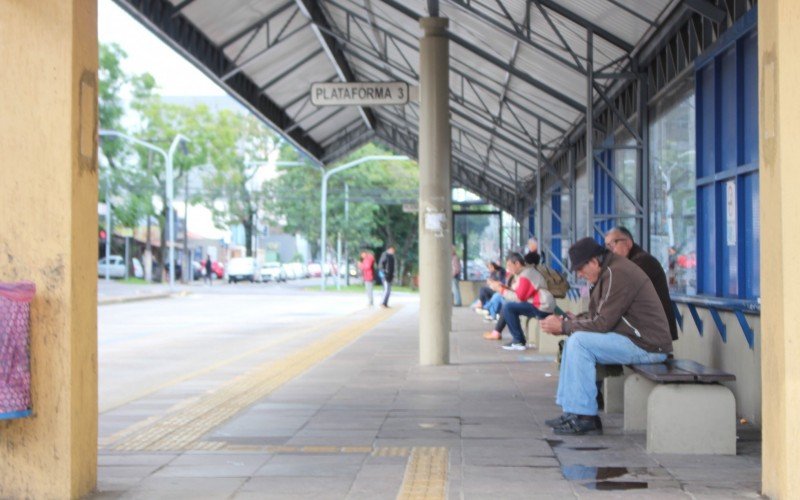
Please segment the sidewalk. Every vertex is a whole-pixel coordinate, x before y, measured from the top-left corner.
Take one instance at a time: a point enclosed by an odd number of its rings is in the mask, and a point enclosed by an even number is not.
[[[191,284],[187,285],[176,283],[173,292],[170,292],[168,284],[157,283],[149,284],[138,284],[124,283],[117,280],[110,280],[98,279],[98,305],[104,305],[134,301],[151,299],[166,298],[175,293],[188,293],[195,285]]]
[[[652,498],[757,498],[760,485],[760,438],[753,432],[740,432],[738,457],[647,455],[644,434],[623,435],[621,415],[604,416],[605,436],[557,437],[542,421],[560,413],[553,400],[558,376],[552,356],[539,355],[536,351],[506,352],[479,336],[486,326],[467,308],[455,309],[450,366],[422,367],[418,365],[418,305],[414,301],[389,310],[369,310],[353,325],[327,325],[324,338],[314,343],[300,342],[280,360],[267,362],[201,396],[154,394],[137,402],[137,409],[116,417],[103,415],[107,425],[101,428],[98,493],[91,498],[210,498],[259,499],[276,498],[371,499],[420,498],[489,498],[493,499],[609,497]],[[166,408],[164,415],[145,418],[144,408]]]

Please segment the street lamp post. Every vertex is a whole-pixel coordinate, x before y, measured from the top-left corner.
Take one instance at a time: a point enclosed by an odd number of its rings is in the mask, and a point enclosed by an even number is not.
[[[408,156],[399,156],[395,155],[391,156],[367,156],[324,172],[321,190],[321,253],[322,279],[321,288],[324,292],[326,285],[326,275],[325,271],[326,255],[326,236],[327,202],[327,187],[328,179],[337,173],[357,166],[363,163],[372,161],[408,160]]]
[[[171,144],[168,151],[164,151],[162,148],[150,143],[121,132],[101,129],[98,133],[101,136],[119,137],[161,154],[164,158],[166,167],[166,202],[168,213],[168,223],[169,227],[168,238],[168,247],[169,256],[168,260],[169,268],[169,286],[170,290],[174,288],[174,280],[175,276],[174,269],[174,214],[172,204],[174,195],[173,164],[174,153],[181,142],[189,142],[189,139],[181,134],[176,135]]]

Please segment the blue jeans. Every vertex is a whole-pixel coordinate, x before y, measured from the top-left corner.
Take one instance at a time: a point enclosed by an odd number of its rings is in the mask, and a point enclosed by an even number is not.
[[[582,415],[597,415],[597,405],[596,364],[627,364],[660,363],[667,359],[667,353],[650,353],[637,346],[626,336],[616,333],[575,332],[566,339],[562,355],[556,403],[562,407],[564,412]]]
[[[502,306],[503,315],[513,339],[513,343],[517,343],[526,344],[526,338],[521,326],[520,316],[543,318],[551,314],[541,311],[528,302],[507,302]]]
[[[505,301],[503,297],[500,293],[495,292],[487,302],[483,308],[488,311],[493,320],[496,315],[497,315]]]
[[[461,307],[462,302],[459,285],[459,281],[458,277],[452,277],[452,283],[453,305],[456,307]]]

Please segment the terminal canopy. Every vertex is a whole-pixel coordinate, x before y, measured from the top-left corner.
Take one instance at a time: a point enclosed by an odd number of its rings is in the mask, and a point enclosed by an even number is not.
[[[419,104],[372,106],[314,106],[309,89],[314,82],[405,82],[412,88],[418,84],[420,18],[438,14],[449,19],[450,57],[450,100],[452,135],[453,182],[478,194],[504,210],[517,214],[527,185],[539,177],[553,157],[572,143],[584,125],[589,93],[598,108],[623,91],[624,83],[637,76],[655,52],[654,46],[670,43],[666,34],[690,15],[717,22],[727,13],[706,0],[441,0],[273,0],[114,0],[295,145],[321,164],[331,162],[369,141],[378,141],[415,158],[417,154]]]

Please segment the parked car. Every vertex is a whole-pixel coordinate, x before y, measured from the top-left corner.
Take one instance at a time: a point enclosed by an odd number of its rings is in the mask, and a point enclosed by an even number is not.
[[[224,278],[225,274],[224,267],[220,262],[216,261],[212,261],[212,279],[220,279]],[[205,259],[201,261],[193,261],[194,275],[194,279],[197,280],[202,279],[204,275],[205,263]]]
[[[251,257],[240,257],[231,259],[228,263],[227,267],[228,283],[234,283],[247,280],[246,281],[255,282],[259,274],[255,259]]]
[[[322,266],[318,263],[312,262],[310,263],[309,263],[307,267],[309,272],[310,277],[321,277],[322,275]]]
[[[287,269],[287,276],[291,279],[302,279],[309,278],[311,275],[308,268],[305,264],[298,262],[293,262],[285,264],[285,268]]]
[[[274,281],[277,282],[283,282],[287,281],[287,272],[279,262],[265,262],[261,268],[261,278],[262,282]]]
[[[104,278],[107,270],[110,278],[125,278],[126,272],[125,260],[122,256],[116,255],[110,255],[108,258],[104,257],[98,261],[98,276]],[[132,271],[129,275],[130,276],[138,278],[143,278],[143,267],[138,258],[131,259]]]

